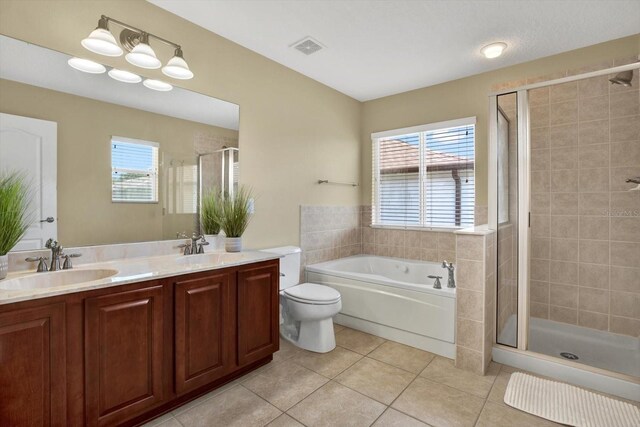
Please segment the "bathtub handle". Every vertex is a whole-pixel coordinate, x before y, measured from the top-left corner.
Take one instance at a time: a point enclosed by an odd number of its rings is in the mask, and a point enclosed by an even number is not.
[[[441,276],[429,275],[428,278],[435,279],[435,281],[433,287],[435,289],[441,289],[441,284],[440,279],[443,277]]]

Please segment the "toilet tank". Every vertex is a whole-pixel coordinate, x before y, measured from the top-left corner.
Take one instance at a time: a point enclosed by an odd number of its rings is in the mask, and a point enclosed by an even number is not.
[[[299,247],[291,246],[284,246],[275,248],[263,249],[262,251],[274,253],[284,256],[280,260],[280,273],[281,273],[279,285],[280,290],[282,290],[299,284],[301,257],[301,250]]]

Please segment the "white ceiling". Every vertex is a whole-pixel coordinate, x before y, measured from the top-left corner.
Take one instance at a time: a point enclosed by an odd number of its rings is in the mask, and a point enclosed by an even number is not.
[[[141,84],[128,84],[115,81],[106,74],[87,74],[71,68],[67,63],[69,55],[8,37],[0,35],[0,78],[11,80],[31,85],[89,98],[177,118],[230,129],[239,130],[239,106],[235,104],[177,87],[168,92],[160,92],[148,89]]]
[[[640,0],[415,0],[345,0],[341,1],[295,0],[147,0],[158,6],[361,101],[373,99],[460,78],[638,33],[640,29]],[[327,47],[308,57],[289,46],[309,35]],[[486,60],[479,51],[482,46],[495,41],[505,41],[509,46],[501,58]]]

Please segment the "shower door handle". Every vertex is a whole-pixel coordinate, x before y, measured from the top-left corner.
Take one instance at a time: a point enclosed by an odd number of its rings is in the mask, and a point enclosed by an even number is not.
[[[46,222],[47,223],[53,223],[55,221],[54,217],[48,217],[45,219],[39,221],[42,223]]]

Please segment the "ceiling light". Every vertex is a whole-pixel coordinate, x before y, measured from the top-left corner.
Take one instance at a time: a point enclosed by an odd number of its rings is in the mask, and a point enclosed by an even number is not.
[[[148,43],[148,33],[142,33],[138,44],[134,47],[132,51],[125,56],[125,59],[130,63],[141,68],[152,69],[160,68],[162,62],[157,58],[155,53]]]
[[[146,79],[143,81],[143,85],[148,88],[153,90],[160,91],[168,91],[172,90],[173,86],[169,84],[162,81],[151,79]]]
[[[500,56],[507,47],[507,44],[503,42],[496,42],[498,43],[493,43],[483,47],[481,50],[481,52],[485,57],[490,59],[495,58]]]
[[[80,71],[93,74],[100,74],[105,72],[106,68],[102,64],[86,59],[74,57],[68,60],[68,64],[73,68]]]
[[[174,55],[162,69],[162,73],[170,77],[177,79],[189,79],[193,78],[193,74],[190,70],[186,62],[183,57],[183,54],[181,48],[177,48]]]
[[[138,75],[127,71],[114,68],[107,72],[109,76],[115,80],[126,83],[138,83],[142,81],[142,78]]]
[[[107,56],[117,57],[123,55],[123,50],[117,43],[114,37],[108,29],[108,20],[102,16],[98,23],[98,27],[91,32],[89,36],[81,41],[82,46],[88,50],[95,53]]]

